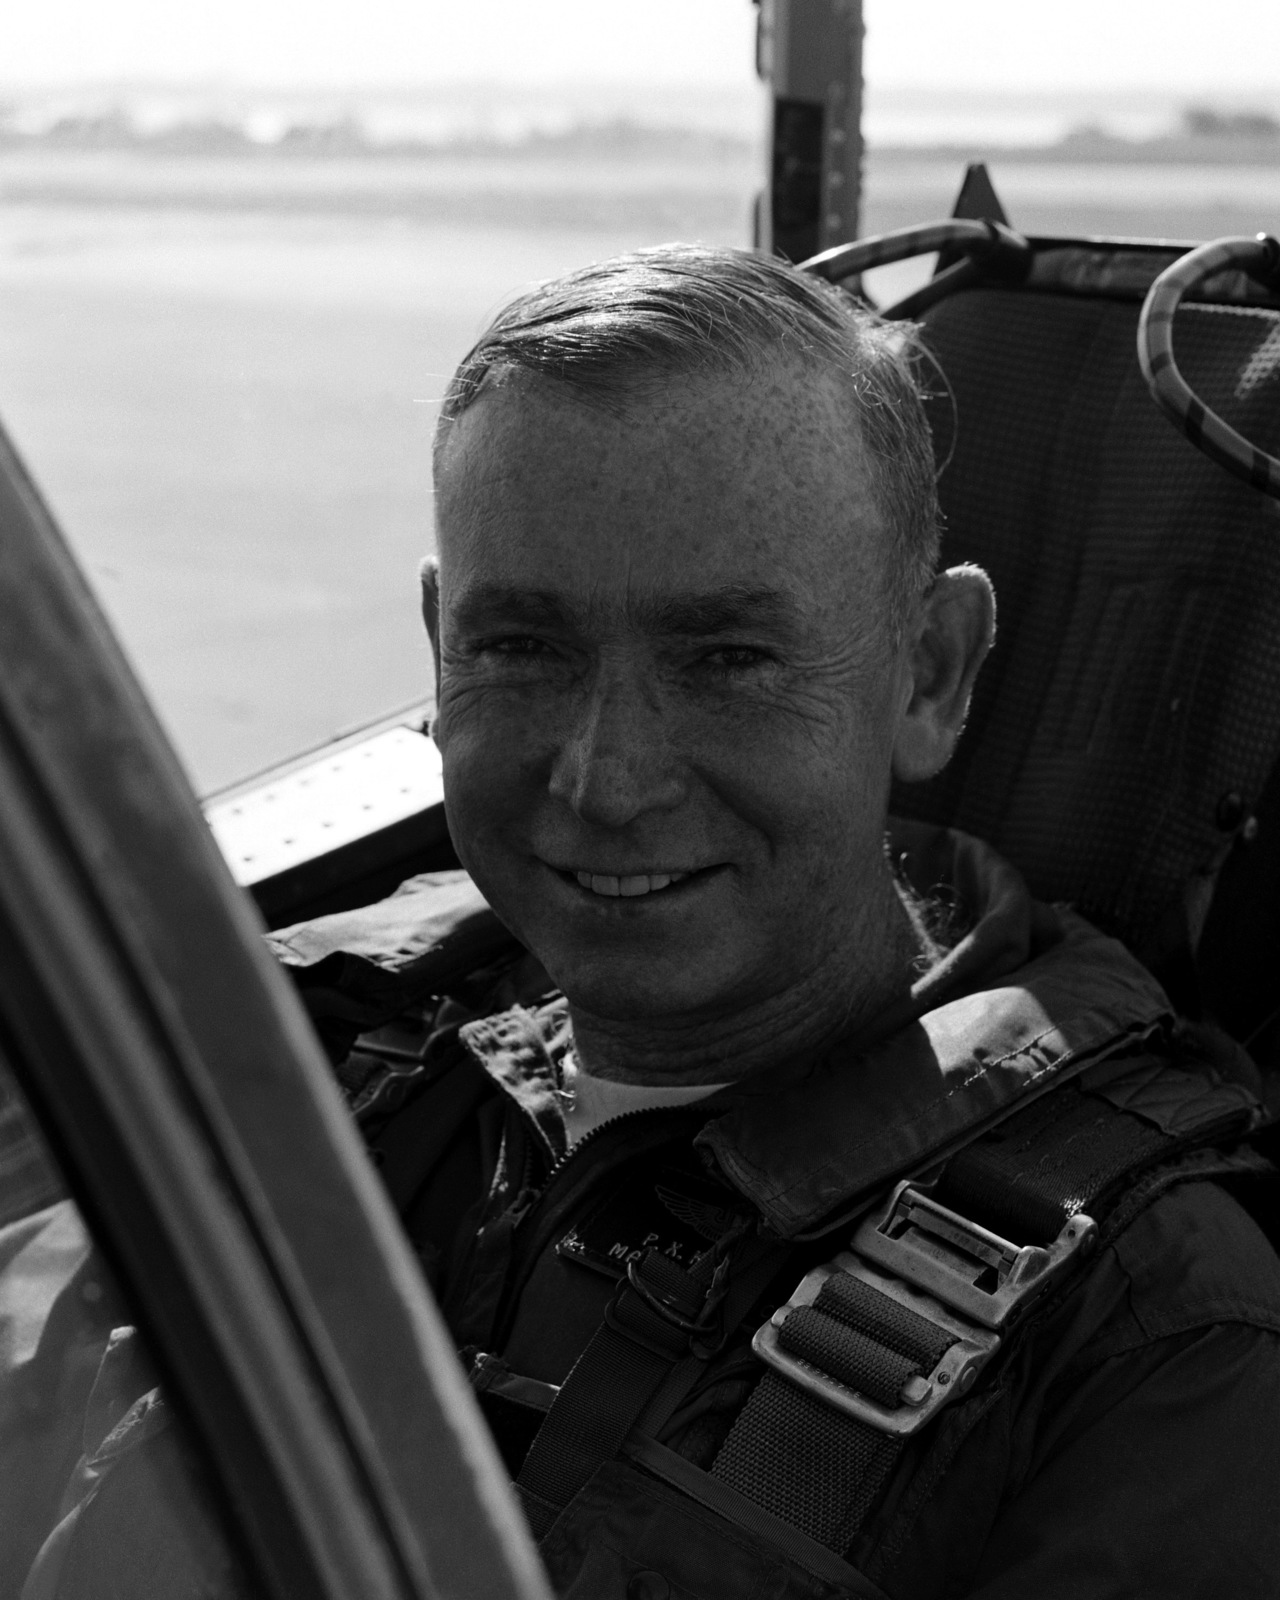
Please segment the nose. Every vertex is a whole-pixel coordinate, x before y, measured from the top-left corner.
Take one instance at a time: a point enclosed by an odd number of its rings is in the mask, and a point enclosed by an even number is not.
[[[568,805],[580,819],[598,827],[621,828],[648,812],[675,809],[686,795],[686,779],[659,693],[632,671],[601,669],[598,673],[554,759],[549,785],[552,796]]]

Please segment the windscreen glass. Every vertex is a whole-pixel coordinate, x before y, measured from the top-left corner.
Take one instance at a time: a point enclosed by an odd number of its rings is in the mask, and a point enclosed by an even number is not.
[[[253,1600],[261,1592],[233,1546],[200,1452],[161,1379],[137,1319],[67,1191],[20,1090],[0,1057],[0,1600],[143,1600],[196,1595],[228,1600]]]

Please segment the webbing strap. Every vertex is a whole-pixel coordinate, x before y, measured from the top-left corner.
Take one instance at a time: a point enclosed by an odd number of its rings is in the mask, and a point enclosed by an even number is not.
[[[888,1294],[844,1270],[829,1276],[812,1305],[795,1305],[778,1326],[777,1345],[819,1379],[819,1394],[772,1370],[766,1371],[726,1438],[711,1473],[766,1511],[837,1553],[844,1553],[857,1537],[912,1435],[894,1434],[840,1408],[823,1394],[849,1390],[890,1409],[901,1406],[957,1339]],[[1132,1178],[1207,1137],[1205,1130],[1176,1136],[1073,1085],[1042,1098],[954,1157],[929,1195],[958,1216],[1010,1241],[1011,1259],[1021,1245],[1049,1245],[1080,1212],[1097,1218],[1111,1208]],[[914,1283],[947,1304],[925,1249],[920,1252],[920,1276]],[[975,1287],[991,1266],[975,1260]]]
[[[1081,1210],[1097,1217],[1099,1205],[1123,1179],[1171,1154],[1181,1141],[1097,1097],[1069,1087],[1036,1102],[957,1154],[947,1165],[934,1196],[965,1216],[1019,1243],[1046,1244],[1057,1236],[1069,1216]]]
[[[636,1273],[652,1299],[624,1280],[609,1307],[606,1317],[571,1370],[534,1441],[516,1482],[534,1537],[541,1539],[564,1506],[578,1493],[601,1463],[613,1458],[654,1390],[690,1347],[690,1333],[678,1322],[693,1323],[701,1310],[708,1286],[650,1249]],[[668,1305],[677,1320],[656,1308],[655,1300]]]
[[[807,1537],[791,1524],[771,1515],[721,1480],[710,1476],[684,1457],[642,1434],[633,1433],[624,1446],[624,1456],[728,1521],[751,1529],[758,1538],[764,1538],[786,1557],[828,1583],[837,1585],[839,1594],[864,1600],[889,1600],[882,1590],[826,1547]]]
[[[851,1543],[904,1447],[905,1438],[873,1429],[770,1371],[763,1376],[730,1432],[714,1463],[711,1474],[832,1551],[843,1552]]]
[[[560,1512],[604,1462],[614,1458],[634,1425],[656,1434],[704,1370],[711,1350],[654,1308],[653,1297],[690,1321],[710,1322],[703,1330],[717,1346],[740,1325],[790,1256],[790,1248],[770,1239],[728,1237],[690,1273],[650,1250],[637,1269],[639,1284],[653,1298],[647,1299],[630,1283],[621,1284],[602,1324],[567,1377],[524,1462],[516,1485],[536,1539],[542,1537]]]
[[[826,1401],[770,1371],[764,1375],[730,1432],[714,1464],[713,1475],[832,1551],[846,1550],[905,1445],[904,1436],[887,1433],[838,1410]],[[835,1273],[827,1279],[813,1304],[795,1309],[782,1324],[778,1341],[786,1350],[842,1387],[865,1395],[887,1407],[897,1407],[907,1380],[931,1372],[955,1338],[860,1279]]]

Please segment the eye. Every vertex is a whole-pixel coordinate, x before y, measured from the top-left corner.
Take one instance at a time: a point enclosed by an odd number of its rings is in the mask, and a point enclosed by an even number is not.
[[[471,670],[494,682],[515,683],[541,682],[562,675],[571,658],[563,646],[536,634],[513,632],[479,637],[466,645],[459,651],[459,663],[469,663]]]
[[[749,646],[722,646],[710,652],[703,658],[708,665],[728,671],[745,669],[766,664],[773,659],[768,653],[761,649]]]
[[[477,653],[495,655],[508,658],[534,657],[554,654],[552,648],[546,641],[533,636],[512,635],[481,641],[476,647]]]

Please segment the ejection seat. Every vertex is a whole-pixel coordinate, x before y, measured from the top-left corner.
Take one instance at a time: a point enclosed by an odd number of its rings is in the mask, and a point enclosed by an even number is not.
[[[1177,365],[1196,397],[1252,444],[1252,484],[1228,472],[1186,436],[1214,446],[1213,431],[1191,401],[1181,434],[1155,404],[1137,355],[1140,314],[1153,284],[1190,246],[1030,238],[1019,255],[994,231],[985,259],[942,258],[935,282],[896,308],[922,322],[924,347],[938,366],[929,407],[939,456],[945,563],[977,562],[992,575],[999,601],[999,642],[979,680],[968,730],[951,765],[931,783],[899,788],[893,803],[898,814],[954,825],[983,837],[1021,868],[1039,898],[1070,902],[1124,941],[1157,971],[1185,1013],[1220,1023],[1280,1085],[1280,501],[1280,475],[1259,452],[1280,455],[1280,277],[1273,271],[1217,271],[1175,315],[1148,305],[1145,334],[1157,344],[1171,330]],[[976,183],[980,204],[957,212],[1005,222],[988,184]]]

